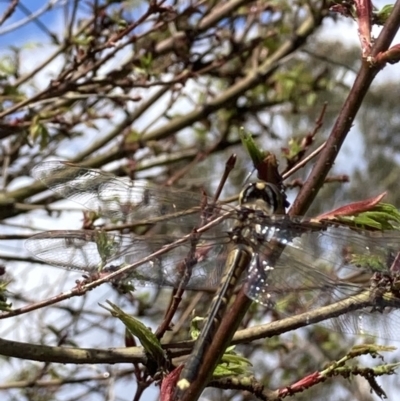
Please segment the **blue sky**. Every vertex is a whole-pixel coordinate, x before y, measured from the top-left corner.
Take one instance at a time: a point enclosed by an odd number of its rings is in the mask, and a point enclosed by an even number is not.
[[[70,18],[72,7],[76,0],[21,0],[11,17],[10,16],[0,28],[0,49],[10,44],[16,45],[25,43],[29,39],[36,40],[44,38],[47,43],[50,39],[48,30],[52,33],[61,34],[65,28],[64,25]],[[84,17],[87,12],[90,14],[91,6],[90,2],[80,0],[77,14],[79,18]],[[140,1],[136,4],[130,5],[126,1],[126,12],[140,12],[142,7]],[[0,16],[8,9],[9,0],[2,0],[0,3]],[[39,16],[33,22],[28,20],[30,15],[34,15]],[[99,5],[104,4],[104,1],[99,1]],[[142,5],[146,6],[147,2],[145,0]],[[115,7],[121,7],[118,3]],[[109,12],[110,7],[106,8]]]
[[[0,35],[3,49],[5,44],[23,44],[30,37],[37,39],[44,34],[43,28],[41,28],[37,22],[28,22],[22,25],[23,26],[15,25],[27,20],[30,13],[40,13],[39,22],[48,29],[52,29],[55,25],[56,21],[63,17],[66,3],[71,3],[71,1],[61,0],[31,0],[21,2],[22,7],[18,6],[12,16],[6,20],[4,24],[0,28]],[[8,7],[8,1],[2,1],[0,4],[0,15],[2,15]],[[46,6],[51,3],[56,5],[52,8],[45,11]],[[10,31],[12,27],[17,28]]]

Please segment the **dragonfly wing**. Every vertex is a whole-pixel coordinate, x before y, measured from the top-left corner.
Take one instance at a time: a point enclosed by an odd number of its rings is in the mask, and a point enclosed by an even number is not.
[[[153,258],[148,262],[137,267],[129,274],[129,278],[141,285],[145,285],[152,284],[161,287],[170,287],[177,288],[180,286],[187,289],[191,289],[207,291],[212,291],[216,289],[221,277],[226,257],[226,246],[221,244],[216,244],[211,247],[207,244],[197,246],[195,250],[188,244],[172,249],[168,253]],[[127,254],[125,260],[127,264],[134,263],[137,259],[137,254],[136,252],[131,255]],[[147,252],[151,253],[150,247]]]
[[[400,250],[400,233],[395,231],[382,233],[372,232],[359,232],[343,227],[333,227],[320,232],[309,232],[297,237],[287,229],[285,235],[282,230],[278,236],[278,244],[274,247],[271,243],[261,244],[251,266],[246,290],[249,297],[266,306],[274,306],[283,316],[294,315],[316,309],[358,294],[363,290],[371,288],[372,279],[376,274],[391,277],[394,281],[398,273],[393,271],[393,260]],[[367,313],[369,308],[347,314],[340,319],[331,320],[338,330],[344,332],[358,332],[372,330],[381,312]],[[360,321],[364,321],[364,329],[360,329]],[[371,306],[376,301],[371,299]],[[395,314],[389,313],[392,319]],[[362,314],[364,319],[357,318]],[[387,332],[387,328],[379,331]]]
[[[368,337],[377,337],[383,339],[387,339],[400,341],[399,337],[400,327],[400,312],[398,309],[394,308],[385,309],[382,311],[368,307],[353,312],[349,312],[336,318],[329,319],[319,323],[329,329],[343,333],[367,336]]]
[[[185,230],[200,226],[199,216],[201,209],[200,205],[208,200],[200,191],[196,192],[183,191],[157,185],[141,180],[132,181],[128,178],[117,178],[115,175],[98,170],[86,168],[59,161],[50,161],[38,164],[32,171],[33,177],[41,181],[54,192],[65,198],[70,199],[99,214],[113,220],[128,222],[150,220],[156,218],[165,217],[165,222],[184,225]],[[194,208],[191,213],[178,213],[187,211]],[[170,215],[176,215],[175,219]]]
[[[211,290],[217,287],[222,272],[226,251],[226,244],[229,240],[229,236],[207,239],[199,238],[198,242],[193,243],[190,239],[178,246],[171,245],[176,241],[176,237],[158,236],[145,237],[102,232],[93,230],[62,230],[56,231],[43,232],[28,239],[25,244],[26,248],[37,257],[49,264],[69,270],[75,270],[92,273],[103,271],[114,271],[131,264],[136,264],[127,274],[122,275],[121,280],[130,280],[140,285],[163,286],[178,287],[182,282],[183,288],[205,290]],[[153,258],[148,256],[157,253]]]
[[[121,264],[122,260],[122,256],[127,246],[122,235],[88,230],[61,230],[57,231],[49,231],[38,234],[31,237],[25,241],[25,248],[38,258],[49,264],[69,270],[76,270],[86,272],[97,272],[106,267],[111,263]]]

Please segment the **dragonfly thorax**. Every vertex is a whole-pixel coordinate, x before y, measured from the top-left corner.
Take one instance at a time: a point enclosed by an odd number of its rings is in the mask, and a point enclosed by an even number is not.
[[[262,181],[248,184],[241,193],[239,197],[239,204],[243,207],[255,210],[260,210],[269,216],[277,212],[282,214],[284,210],[284,197],[276,185]]]

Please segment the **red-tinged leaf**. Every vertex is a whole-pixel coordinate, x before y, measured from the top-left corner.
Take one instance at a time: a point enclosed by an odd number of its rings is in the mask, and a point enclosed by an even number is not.
[[[316,384],[320,381],[324,379],[321,375],[320,372],[317,371],[301,379],[297,382],[293,384],[286,388],[280,390],[279,393],[279,397],[283,398],[284,397],[304,390]]]
[[[169,401],[173,400],[173,396],[175,391],[176,385],[184,365],[180,365],[170,373],[164,378],[161,384],[160,397],[160,401]]]
[[[375,58],[374,63],[384,66],[387,63],[391,64],[395,64],[399,62],[400,60],[400,44],[397,44],[388,49],[387,51],[378,53],[376,57]]]
[[[321,377],[321,376],[320,372],[315,372],[301,379],[290,387],[294,390],[301,389],[305,389],[313,385],[318,382]]]
[[[370,54],[371,46],[371,29],[372,7],[372,2],[369,0],[355,0],[354,4],[355,4],[357,16],[358,30],[361,43],[362,51],[362,57],[365,58]]]
[[[386,191],[378,196],[361,201],[355,202],[338,208],[318,216],[316,218],[317,221],[326,220],[334,220],[341,216],[353,216],[371,210],[383,199],[386,194]]]

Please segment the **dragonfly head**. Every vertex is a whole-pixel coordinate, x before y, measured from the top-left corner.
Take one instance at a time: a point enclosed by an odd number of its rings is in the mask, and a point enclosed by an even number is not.
[[[239,204],[254,210],[262,210],[266,215],[271,215],[276,213],[283,214],[285,210],[286,197],[279,189],[276,185],[262,181],[258,181],[247,185],[242,191],[239,197]]]

